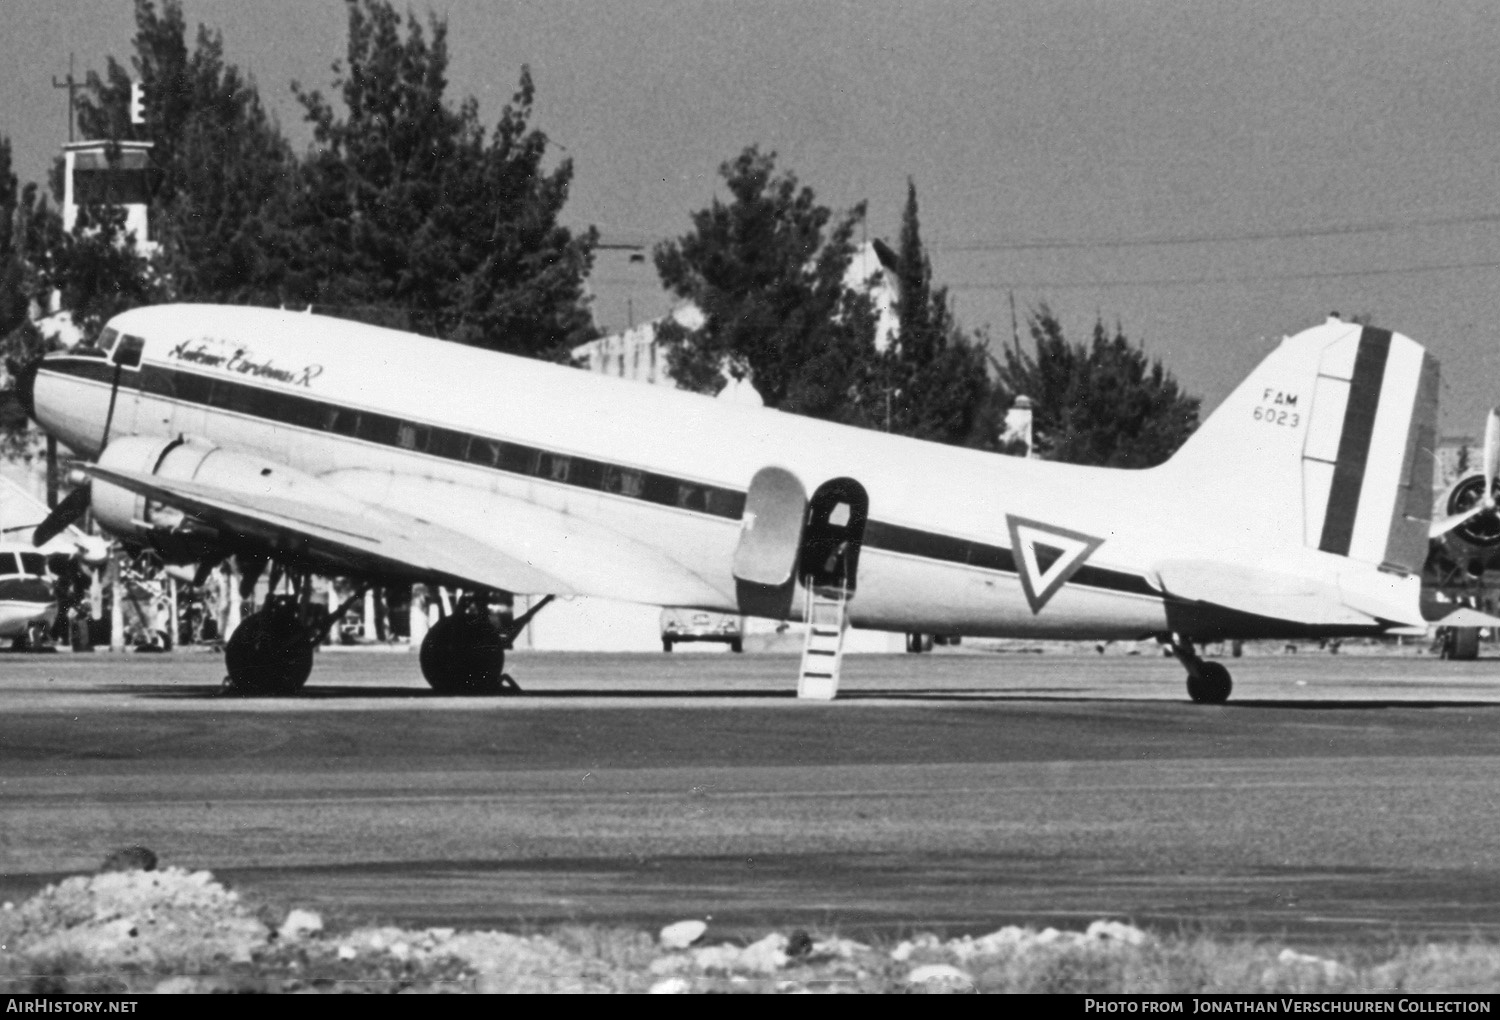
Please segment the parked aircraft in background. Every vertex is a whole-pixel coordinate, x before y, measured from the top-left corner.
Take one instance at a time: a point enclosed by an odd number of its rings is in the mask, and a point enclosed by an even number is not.
[[[35,536],[41,541],[88,508],[110,533],[204,572],[228,555],[270,565],[272,588],[289,591],[244,622],[226,646],[230,688],[247,693],[295,692],[309,676],[315,642],[331,623],[310,604],[308,577],[316,573],[379,583],[418,581],[462,588],[468,596],[426,636],[420,666],[433,688],[454,694],[498,689],[505,641],[484,610],[491,593],[577,594],[726,613],[811,621],[800,692],[831,698],[845,624],[890,631],[1094,640],[1160,638],[1184,664],[1193,700],[1223,702],[1232,688],[1226,668],[1197,654],[1201,643],[1236,638],[1318,638],[1406,632],[1469,610],[1425,598],[1438,367],[1418,344],[1401,335],[1334,319],[1283,341],[1166,465],[1140,471],[1089,468],[987,454],[742,406],[342,320],[258,308],[180,305],[135,309],[113,319],[97,344],[52,354],[22,373],[19,393],[42,428],[91,462],[91,482],[73,491]]]
[[[49,559],[59,555],[77,557],[90,566],[98,566],[104,563],[109,553],[109,540],[88,533],[71,525],[50,536],[45,544],[37,548],[30,540],[38,526],[46,520],[50,512],[46,504],[27,493],[23,488],[7,478],[0,477],[0,541],[25,540],[24,551],[40,553]]]
[[[48,515],[48,507],[8,479],[0,478],[0,641],[10,641],[16,649],[26,649],[35,646],[48,631],[58,612],[55,577],[48,569],[48,560],[57,556],[78,557],[90,564],[102,563],[108,554],[108,542],[70,526],[54,536],[40,548],[34,546],[30,538]]]
[[[1487,417],[1481,470],[1464,475],[1447,488],[1435,511],[1445,516],[1434,523],[1426,580],[1430,595],[1449,604],[1479,606],[1492,613],[1500,594],[1494,570],[1500,569],[1500,510],[1497,506],[1500,465],[1500,409],[1493,409]],[[1444,658],[1476,659],[1479,646],[1479,627],[1490,625],[1480,620],[1466,625],[1455,616],[1443,633],[1442,645]]]
[[[0,542],[0,640],[10,641],[14,649],[23,650],[33,647],[46,633],[55,619],[58,608],[53,579],[46,569],[46,557],[31,547],[29,542]]]

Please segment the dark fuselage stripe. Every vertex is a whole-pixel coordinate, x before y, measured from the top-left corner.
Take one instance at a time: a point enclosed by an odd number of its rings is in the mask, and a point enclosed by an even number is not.
[[[467,433],[369,411],[358,410],[280,390],[147,364],[138,372],[126,369],[120,385],[158,398],[242,414],[283,425],[309,429],[565,485],[609,493],[733,520],[742,518],[747,494],[739,491]],[[1018,573],[1011,549],[870,519],[865,530],[863,547],[1011,574]],[[1069,579],[1071,584],[1159,598],[1159,594],[1142,576],[1084,565]],[[48,361],[46,370],[106,384],[112,380],[113,366],[95,359],[60,359]]]
[[[1348,555],[1359,506],[1375,420],[1379,405],[1392,336],[1388,331],[1365,326],[1358,345],[1339,447],[1319,549],[1339,555]]]

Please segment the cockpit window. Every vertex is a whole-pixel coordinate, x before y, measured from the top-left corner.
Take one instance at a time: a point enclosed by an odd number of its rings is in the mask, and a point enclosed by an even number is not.
[[[21,552],[19,556],[22,574],[44,576],[46,572],[46,563],[45,558],[41,553]]]
[[[101,333],[97,345],[99,349],[108,352],[112,350],[119,337],[118,331],[107,326]]]
[[[140,363],[145,340],[135,336],[126,334],[121,337],[120,341],[113,354],[112,360],[117,364],[126,367],[137,367]]]

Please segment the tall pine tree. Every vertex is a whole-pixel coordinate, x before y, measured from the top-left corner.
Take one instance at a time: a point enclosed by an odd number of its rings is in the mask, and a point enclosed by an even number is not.
[[[749,380],[769,407],[854,424],[877,425],[884,411],[876,364],[873,309],[867,297],[849,292],[843,282],[854,253],[853,234],[865,214],[862,205],[837,220],[791,172],[776,172],[774,153],[762,153],[753,145],[719,168],[730,197],[692,215],[693,232],[656,246],[655,261],[661,280],[672,293],[695,304],[706,318],[701,328],[689,330],[669,320],[659,332],[673,375],[683,387],[713,393],[724,385],[724,373]]]
[[[991,390],[983,342],[965,336],[954,319],[947,288],[933,288],[931,263],[921,238],[917,194],[914,183],[909,180],[898,252],[885,254],[895,264],[886,268],[896,276],[898,334],[884,353],[881,368],[882,381],[890,395],[889,431],[918,438],[954,444],[984,443],[976,428]]]
[[[1197,427],[1200,400],[1186,395],[1159,360],[1151,360],[1117,328],[1111,332],[1098,320],[1089,343],[1070,343],[1052,311],[1044,304],[1028,318],[1035,352],[1007,349],[999,380],[1009,395],[1026,395],[1033,401],[1035,443],[1042,458],[1069,463],[1143,469],[1167,460]]]
[[[592,228],[577,237],[558,222],[574,175],[570,159],[545,171],[548,136],[531,125],[535,92],[529,72],[523,68],[518,89],[490,134],[479,123],[477,103],[471,98],[454,108],[446,99],[448,56],[446,22],[433,16],[426,29],[412,16],[405,25],[385,0],[348,0],[349,25],[346,58],[334,67],[342,112],[316,90],[295,89],[314,128],[317,150],[307,159],[287,235],[295,244],[287,249],[289,297],[317,302],[343,314],[508,352],[564,359],[571,347],[596,336],[583,287],[598,236]]]

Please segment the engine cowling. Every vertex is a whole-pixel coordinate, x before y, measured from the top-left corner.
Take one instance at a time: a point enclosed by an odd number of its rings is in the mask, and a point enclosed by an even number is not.
[[[1482,511],[1456,526],[1441,538],[1443,555],[1454,565],[1477,577],[1489,568],[1500,565],[1500,513]],[[1443,515],[1450,517],[1462,514],[1478,505],[1484,497],[1485,478],[1481,473],[1463,477],[1450,487],[1440,503]],[[1496,479],[1494,494],[1500,498],[1500,479]]]
[[[343,510],[364,509],[320,480],[277,463],[225,450],[204,440],[180,438],[171,440],[127,435],[111,442],[97,461],[101,467],[177,481],[197,482],[225,492],[259,496],[279,496]],[[150,547],[168,564],[184,564],[223,558],[244,544],[239,535],[222,535],[215,527],[175,508],[97,478],[92,483],[92,506],[99,525],[125,542]]]
[[[129,545],[144,545],[156,551],[167,563],[184,564],[226,555],[216,533],[176,510],[103,480],[93,480],[91,502],[94,517],[101,527]],[[179,479],[192,479],[203,459],[214,448],[209,444],[192,441],[155,439],[146,437],[120,437],[111,442],[98,459],[99,466],[116,470]]]

